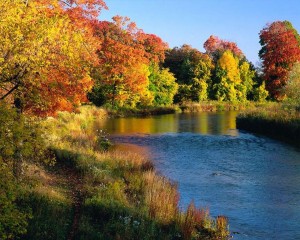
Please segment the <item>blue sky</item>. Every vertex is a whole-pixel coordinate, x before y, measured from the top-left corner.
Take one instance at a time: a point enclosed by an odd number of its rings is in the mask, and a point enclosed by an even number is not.
[[[203,44],[211,34],[226,40],[236,42],[247,58],[255,64],[259,61],[258,52],[260,48],[259,41],[259,31],[268,23],[279,20],[289,20],[300,33],[300,0],[105,0],[105,1],[110,10],[101,12],[100,20],[111,20],[111,17],[117,15],[126,16],[136,23],[138,27],[142,29],[147,33],[153,33],[160,37],[172,47],[179,46],[183,44],[189,44],[203,52]]]

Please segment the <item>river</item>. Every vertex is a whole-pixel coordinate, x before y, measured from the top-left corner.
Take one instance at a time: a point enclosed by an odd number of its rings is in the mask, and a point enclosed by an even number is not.
[[[222,112],[220,113],[204,113],[174,114],[140,118],[133,117],[127,118],[109,119],[99,127],[106,130],[114,141],[123,144],[123,148],[128,149],[133,147],[134,151],[140,151],[147,152],[155,164],[158,171],[172,180],[178,183],[180,195],[180,207],[185,208],[193,200],[197,206],[208,207],[212,216],[223,215],[229,217],[230,231],[235,239],[259,240],[276,239],[300,239],[300,150],[284,143],[236,129],[236,112]]]

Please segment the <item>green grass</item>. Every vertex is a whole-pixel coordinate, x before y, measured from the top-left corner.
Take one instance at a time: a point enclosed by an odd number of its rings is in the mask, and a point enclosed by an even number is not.
[[[94,119],[90,114],[89,107],[83,107],[80,114],[60,113],[56,119],[49,119],[44,125],[52,135],[52,148],[54,149],[58,165],[68,166],[82,180],[80,190],[82,194],[82,200],[78,226],[74,235],[76,239],[218,239],[226,239],[228,235],[227,220],[222,221],[224,226],[221,231],[216,220],[211,218],[206,210],[194,208],[184,212],[180,211],[178,204],[179,197],[177,185],[164,177],[157,174],[151,161],[144,157],[131,152],[117,151],[105,151],[98,147],[100,137],[95,128],[100,125],[96,123],[101,120],[102,116],[94,108]],[[199,217],[191,217],[191,211],[195,215]],[[189,222],[189,230],[187,231],[187,222]]]
[[[24,225],[26,232],[20,239],[50,239],[144,239],[227,239],[229,234],[227,218],[212,219],[207,209],[196,208],[192,203],[185,212],[180,210],[178,205],[179,195],[176,184],[156,172],[152,162],[140,155],[130,152],[118,150],[105,151],[108,146],[103,147],[102,141],[106,142],[104,134],[100,131],[95,131],[100,127],[99,121],[108,115],[106,111],[89,106],[80,108],[80,114],[60,112],[56,118],[49,118],[42,123],[42,127],[46,130],[48,145],[54,153],[56,161],[54,166],[26,163],[26,173],[23,178],[22,189],[23,194],[18,196],[19,208],[30,209],[30,217]]]
[[[27,206],[30,206],[32,210],[32,218],[29,222],[26,235],[21,238],[24,239],[43,239],[47,240],[56,239],[67,239],[69,233],[72,225],[73,213],[73,205],[69,202],[63,201],[60,199],[56,199],[55,196],[47,194],[33,193],[27,199]],[[52,192],[52,189],[48,189],[48,191]]]

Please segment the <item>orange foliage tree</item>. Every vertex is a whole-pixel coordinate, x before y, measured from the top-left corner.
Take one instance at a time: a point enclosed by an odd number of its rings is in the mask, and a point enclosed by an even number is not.
[[[129,18],[125,17],[115,16],[113,22],[103,21],[94,22],[95,35],[101,44],[97,52],[100,63],[99,67],[94,70],[94,77],[97,81],[95,87],[89,96],[92,101],[99,105],[107,102],[114,106],[129,106],[134,107],[138,104],[143,104],[150,105],[154,98],[149,90],[149,77],[150,73],[149,68],[149,63],[157,64],[164,59],[164,52],[167,45],[158,37],[152,34],[145,34],[142,30],[137,28],[134,22],[130,22]]]
[[[139,35],[139,41],[144,47],[144,48],[146,55],[145,55],[148,60],[153,63],[158,64],[164,62],[165,58],[165,51],[167,50],[168,46],[168,44],[164,42],[163,41],[162,39],[154,34],[147,34],[143,32],[140,32]]]
[[[260,43],[262,47],[259,53],[259,55],[262,60],[264,74],[264,78],[266,82],[266,88],[276,100],[281,98],[280,90],[286,85],[288,78],[288,73],[292,68],[295,62],[300,61],[300,38],[297,32],[293,27],[291,23],[287,21],[276,21],[271,24],[267,25],[260,33]]]
[[[97,64],[96,45],[89,24],[83,25],[83,22],[89,23],[106,4],[99,0],[91,0],[65,1],[49,0],[15,1],[5,0],[0,3],[0,16],[2,20],[0,24],[0,75],[0,100],[14,100],[15,104],[19,109],[31,114],[42,115],[52,115],[58,110],[70,110],[79,103],[86,100],[86,93],[91,87],[93,83],[89,75],[91,65]]]

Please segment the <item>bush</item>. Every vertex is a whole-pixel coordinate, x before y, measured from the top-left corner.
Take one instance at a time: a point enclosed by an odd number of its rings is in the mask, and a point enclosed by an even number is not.
[[[265,88],[265,83],[264,81],[261,85],[253,90],[253,100],[259,102],[264,102],[268,96],[269,94],[267,90]]]
[[[16,110],[8,107],[6,104],[0,102],[0,159],[8,165],[13,171],[15,177],[20,178],[22,174],[24,161],[25,162],[33,161],[38,162],[45,162],[49,163],[53,161],[52,153],[48,150],[44,140],[46,135],[40,130],[38,123],[36,119],[26,118],[21,114],[18,114]]]
[[[295,107],[300,107],[300,63],[298,62],[297,62],[289,73],[289,79],[286,85],[283,87],[282,92],[282,93],[286,95],[286,99],[285,101],[291,104],[297,106]]]
[[[14,178],[11,170],[7,165],[7,164],[0,160],[0,180],[1,178],[0,185],[0,239],[4,240],[7,239],[18,239],[18,237],[26,232],[27,225],[27,221],[30,217],[30,211],[25,209],[21,209],[18,205],[18,199],[17,199],[20,188]]]

